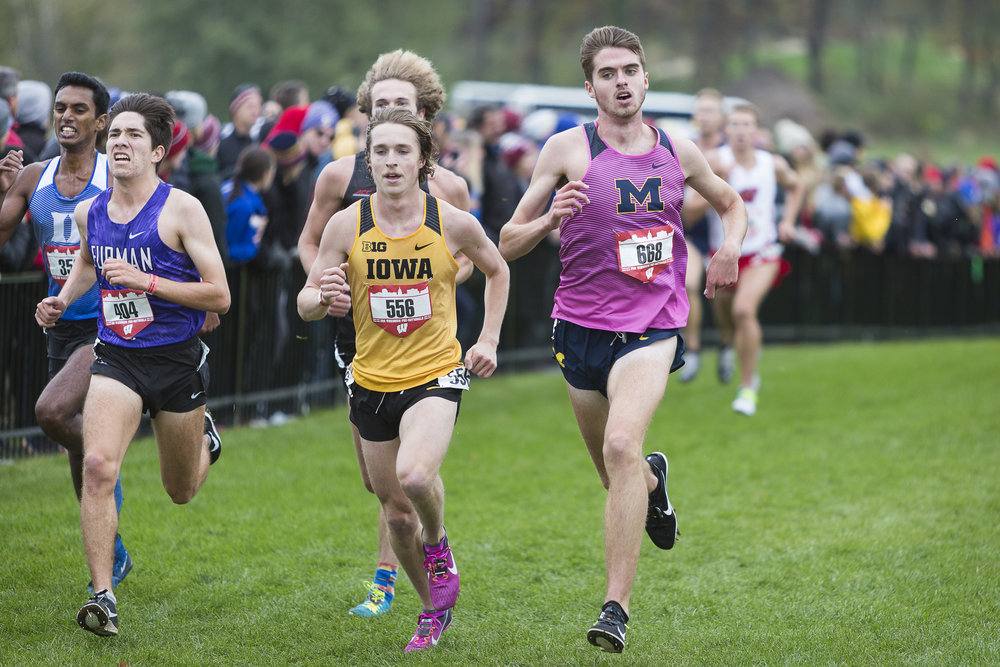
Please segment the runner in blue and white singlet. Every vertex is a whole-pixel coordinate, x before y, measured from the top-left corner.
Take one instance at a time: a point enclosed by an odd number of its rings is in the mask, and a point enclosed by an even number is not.
[[[45,268],[48,278],[48,296],[54,296],[59,292],[68,276],[80,247],[80,238],[72,218],[76,205],[101,193],[109,186],[109,174],[106,155],[94,151],[95,165],[90,183],[76,197],[67,197],[60,193],[54,182],[61,158],[57,156],[48,162],[34,190],[29,204],[35,237],[43,253]],[[96,284],[69,307],[63,316],[64,320],[79,320],[95,318],[98,314],[99,292]]]

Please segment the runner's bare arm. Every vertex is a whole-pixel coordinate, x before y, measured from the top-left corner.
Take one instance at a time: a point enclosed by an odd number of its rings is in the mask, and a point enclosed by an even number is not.
[[[2,198],[12,186],[18,174],[23,168],[23,151],[19,150],[10,150],[0,161],[0,198]]]
[[[432,195],[447,202],[462,211],[469,212],[471,208],[471,200],[468,185],[465,179],[446,168],[439,166],[435,170],[434,174],[430,180],[429,186]],[[456,279],[456,284],[462,284],[470,277],[474,269],[473,263],[459,252],[455,257],[455,261],[460,266]]]
[[[465,212],[448,212],[448,224],[445,229],[449,246],[457,249],[467,256],[486,277],[484,297],[485,312],[483,326],[478,340],[467,352],[465,362],[468,369],[480,377],[488,377],[497,369],[496,350],[509,293],[509,268],[496,247],[488,238],[480,223],[472,215]]]
[[[353,245],[356,228],[357,204],[334,214],[325,226],[319,246],[318,254],[310,270],[305,283],[297,298],[297,307],[300,317],[306,321],[314,321],[322,318],[336,299],[350,296],[346,274],[346,261]]]
[[[722,220],[724,239],[722,245],[716,252],[708,267],[705,294],[708,298],[714,298],[716,289],[735,285],[738,272],[738,262],[747,228],[747,216],[744,204],[738,193],[724,180],[713,172],[704,156],[691,140],[677,139],[674,144],[682,170],[686,177],[686,182],[718,212]]]
[[[4,246],[22,221],[27,211],[31,195],[40,177],[44,163],[34,163],[18,170],[12,184],[3,193],[2,207],[0,205],[0,250]],[[14,167],[20,161],[11,157],[16,152],[10,152],[4,159],[2,163],[5,169]]]
[[[36,307],[35,318],[39,325],[45,328],[52,327],[70,305],[88,290],[96,281],[96,270],[87,242],[87,215],[93,200],[89,199],[77,205],[74,211],[73,218],[79,232],[80,240],[80,250],[65,283],[57,295],[44,298]]]
[[[586,154],[578,149],[586,146],[579,136],[581,130],[574,128],[560,133],[550,138],[542,148],[528,188],[522,197],[511,219],[501,228],[499,249],[504,259],[511,261],[528,253],[547,235],[558,228],[563,219],[573,215],[589,202],[584,190],[588,187],[580,181],[569,179],[567,165],[574,161],[586,160]],[[545,207],[557,186],[559,188],[547,213]]]
[[[355,155],[349,155],[341,158],[325,166],[317,180],[314,190],[314,196],[302,231],[298,240],[298,253],[305,272],[309,273],[316,259],[324,230],[329,220],[343,205],[343,197],[354,169]]]
[[[775,154],[774,159],[776,180],[785,189],[785,203],[782,218],[778,226],[779,239],[784,242],[791,241],[795,235],[795,228],[805,195],[805,189],[802,180],[783,157]]]

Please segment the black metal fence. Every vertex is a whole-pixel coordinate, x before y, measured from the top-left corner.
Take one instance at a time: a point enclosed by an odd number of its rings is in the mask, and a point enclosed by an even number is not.
[[[977,258],[925,260],[879,256],[861,251],[848,252],[826,251],[814,256],[792,247],[786,255],[794,270],[768,298],[760,312],[767,341],[819,341],[1000,332],[1000,258]],[[203,337],[211,349],[210,405],[218,421],[225,424],[282,419],[284,415],[305,414],[314,406],[330,406],[344,399],[333,356],[333,322],[329,319],[305,324],[296,314],[295,297],[305,278],[299,266],[284,271],[260,272],[243,267],[229,272],[233,304],[217,330]],[[0,462],[59,449],[37,429],[33,405],[47,379],[44,335],[33,319],[35,304],[45,296],[45,283],[40,273],[0,276]],[[545,249],[513,263],[511,297],[501,339],[501,369],[524,368],[544,363],[548,356],[549,316],[559,265],[555,252]],[[482,280],[472,279],[463,288],[467,321],[459,331],[464,343],[474,339],[481,317]],[[704,337],[709,344],[716,338],[708,307]]]

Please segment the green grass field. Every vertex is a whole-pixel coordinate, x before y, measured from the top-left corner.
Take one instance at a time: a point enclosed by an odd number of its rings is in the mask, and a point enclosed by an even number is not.
[[[712,357],[694,384],[672,381],[648,436],[646,450],[663,449],[671,459],[670,494],[680,517],[681,538],[673,551],[661,552],[646,540],[640,558],[626,653],[604,655],[584,639],[603,597],[602,490],[578,436],[560,376],[553,372],[507,375],[475,383],[462,408],[454,441],[442,472],[447,490],[446,520],[463,579],[454,624],[432,652],[404,657],[411,664],[1000,664],[1000,406],[1000,339],[766,348],[760,409],[752,421],[729,411],[734,388],[717,384]],[[188,506],[173,506],[161,487],[152,441],[135,442],[125,461],[121,531],[137,565],[118,591],[121,635],[102,640],[74,624],[88,578],[67,467],[61,456],[32,459],[0,470],[1,539],[0,544],[0,663],[5,665],[318,664],[396,664],[415,625],[419,603],[408,582],[399,583],[392,614],[370,620],[349,616],[374,568],[376,501],[361,487],[344,409],[336,408],[269,430],[227,429],[223,457],[198,497]]]

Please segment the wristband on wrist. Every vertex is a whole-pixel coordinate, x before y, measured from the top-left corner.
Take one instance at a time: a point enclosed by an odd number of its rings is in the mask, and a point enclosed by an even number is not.
[[[148,284],[144,291],[151,295],[155,293],[157,286],[158,280],[158,276],[154,274],[150,274],[150,279]]]

